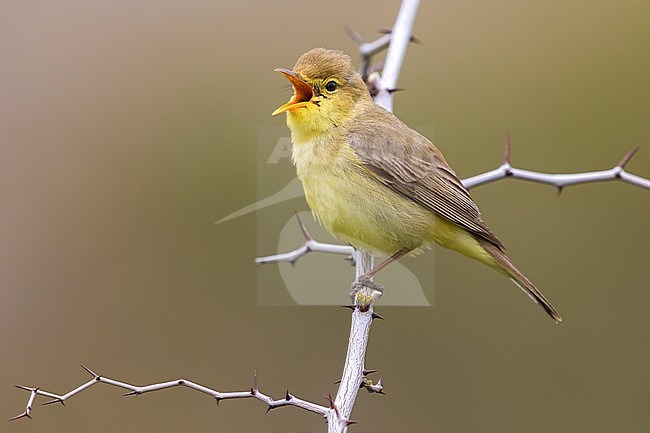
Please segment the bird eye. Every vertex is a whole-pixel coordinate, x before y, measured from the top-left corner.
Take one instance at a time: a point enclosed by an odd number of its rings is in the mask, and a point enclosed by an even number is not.
[[[336,90],[338,86],[336,82],[334,81],[330,81],[325,85],[325,89],[329,92],[332,92]]]

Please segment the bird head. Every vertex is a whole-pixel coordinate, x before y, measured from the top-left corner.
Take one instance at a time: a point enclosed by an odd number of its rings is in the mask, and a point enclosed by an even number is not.
[[[273,116],[287,111],[289,126],[295,133],[297,129],[304,133],[319,133],[331,128],[343,125],[354,117],[354,109],[360,100],[371,100],[368,90],[360,75],[356,71],[349,56],[340,51],[317,48],[302,55],[298,60],[292,70],[281,68],[275,69],[286,77],[293,86],[294,94],[288,102],[274,111]]]

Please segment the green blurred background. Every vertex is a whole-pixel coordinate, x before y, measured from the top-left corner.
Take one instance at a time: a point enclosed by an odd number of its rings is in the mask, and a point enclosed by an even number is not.
[[[218,409],[209,397],[181,388],[128,399],[109,386],[96,386],[61,406],[35,407],[34,420],[2,421],[22,411],[29,395],[10,386],[22,384],[62,393],[90,378],[78,365],[83,363],[105,375],[138,384],[184,377],[224,391],[247,389],[254,368],[264,391],[278,397],[288,388],[301,397],[324,403],[323,394],[335,393],[347,343],[349,311],[333,307],[258,307],[256,303],[256,214],[218,225],[213,222],[257,199],[256,140],[258,128],[284,124],[269,114],[291,94],[274,67],[291,67],[301,53],[320,45],[355,53],[356,47],[341,28],[347,23],[369,40],[394,22],[399,1],[264,2],[260,1],[5,1],[0,1],[0,294],[0,430],[16,432],[324,432],[320,418],[291,407],[266,414],[262,403],[247,400],[223,402]],[[383,371],[387,396],[361,394],[352,417],[362,422],[353,431],[396,432],[637,432],[650,430],[648,379],[649,191],[619,182],[571,187],[559,196],[552,187],[506,180],[472,191],[488,223],[508,246],[513,258],[555,304],[566,320],[558,327],[503,277],[454,253],[440,250],[436,256],[436,306],[429,308],[379,307],[388,320],[374,325],[366,365]],[[424,44],[409,48],[394,109],[408,124],[434,126],[437,143],[462,178],[500,165],[505,131],[512,131],[514,165],[551,173],[611,168],[635,144],[643,145],[628,171],[650,177],[650,50],[649,3],[645,1],[445,2],[422,3],[414,31]],[[290,216],[280,207],[275,217],[281,226]],[[295,199],[292,208],[305,209],[304,199]]]

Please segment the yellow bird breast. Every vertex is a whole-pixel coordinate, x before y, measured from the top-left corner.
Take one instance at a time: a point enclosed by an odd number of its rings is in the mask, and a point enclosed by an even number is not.
[[[370,251],[391,254],[405,247],[414,250],[418,249],[426,241],[427,233],[433,233],[436,218],[434,214],[383,185],[363,166],[344,136],[327,136],[302,142],[296,142],[294,134],[293,159],[298,176],[302,183],[307,201],[313,213],[320,223],[334,235],[358,248]]]

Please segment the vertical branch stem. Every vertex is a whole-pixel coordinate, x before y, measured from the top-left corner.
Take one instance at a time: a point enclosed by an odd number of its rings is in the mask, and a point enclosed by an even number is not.
[[[396,88],[403,61],[412,35],[412,31],[419,4],[419,0],[403,0],[395,24],[392,29],[391,35],[391,39],[381,79],[379,91],[375,99],[376,103],[380,105],[389,111],[393,112],[393,94],[389,90]]]
[[[372,320],[373,309],[371,307],[368,311],[362,312],[358,308],[353,311],[349,342],[343,374],[340,386],[334,402],[338,412],[328,413],[328,432],[343,432],[347,431],[347,425],[340,421],[349,419],[357,397],[363,378],[363,373],[365,362],[365,358]]]
[[[355,250],[354,255],[355,265],[355,275],[357,279],[372,269],[374,265],[374,257],[369,253],[367,253],[361,250]]]
[[[327,414],[328,424],[328,433],[341,432],[347,432],[348,423],[363,377],[366,350],[373,317],[373,309],[372,304],[367,311],[363,312],[358,308],[353,311],[348,349],[343,373],[340,386],[333,404],[335,409]],[[392,112],[393,104],[393,94],[387,90],[396,88],[403,61],[411,38],[413,26],[420,0],[403,0],[392,32],[383,74],[379,84],[379,93],[375,98],[375,102]],[[357,278],[373,268],[373,256],[365,251],[355,251],[356,274]]]

